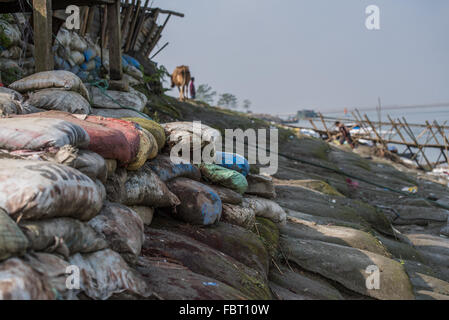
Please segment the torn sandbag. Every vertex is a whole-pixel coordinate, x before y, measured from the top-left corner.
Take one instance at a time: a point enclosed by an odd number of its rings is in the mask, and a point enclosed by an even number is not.
[[[84,114],[91,114],[91,108],[89,102],[82,96],[77,92],[58,89],[43,89],[29,94],[29,98],[26,102],[35,107],[48,110],[56,110],[63,111],[71,113]]]
[[[121,204],[106,202],[100,212],[96,217],[89,221],[89,225],[99,233],[103,235],[109,244],[111,249],[121,254],[129,262],[135,261],[141,250],[144,239],[144,223],[138,214],[131,209]]]
[[[86,223],[70,218],[56,218],[37,221],[21,221],[19,225],[30,242],[30,246],[34,251],[49,252],[53,252],[58,253],[66,257],[79,252],[84,253],[89,253],[104,249],[108,247],[108,243],[101,237]]]
[[[0,160],[0,205],[13,219],[43,219],[55,217],[72,217],[82,220],[89,220],[99,212],[102,206],[101,194],[95,182],[77,170],[66,166],[47,162],[20,160]]]
[[[28,118],[21,116],[16,116],[13,118],[6,118],[0,119],[0,147],[9,150],[44,150],[54,148],[60,148],[66,145],[70,145],[75,147],[84,148],[88,147],[90,141],[88,133],[81,127],[72,123],[56,119]]]
[[[254,197],[246,197],[242,200],[245,204],[254,210],[257,217],[263,217],[271,220],[276,223],[285,224],[287,216],[285,212],[276,202],[266,199]]]
[[[222,202],[218,195],[209,187],[196,181],[184,178],[177,178],[167,183],[167,185],[172,192],[180,199],[181,203],[176,209],[174,217],[188,223],[199,225],[211,225],[219,222],[222,214]]]
[[[32,268],[21,259],[17,258],[12,258],[0,263],[0,300],[52,300],[56,299],[56,294],[51,286],[41,274]]]
[[[223,204],[222,220],[231,224],[240,226],[246,229],[251,230],[255,226],[256,220],[256,214],[254,209],[252,208],[245,202],[241,205],[234,205],[226,203]]]
[[[112,90],[106,90],[100,89],[95,86],[91,86],[90,90],[92,94],[92,106],[96,108],[109,109],[119,109],[125,107],[130,108],[136,111],[142,112],[147,102],[146,96],[138,92],[134,89],[130,88],[129,92],[118,91]]]
[[[60,70],[53,71],[47,71],[36,73],[24,78],[17,81],[9,85],[10,88],[22,93],[32,91],[49,88],[61,88],[65,90],[79,92],[85,99],[89,100],[89,94],[81,79],[74,74],[68,71]]]
[[[130,117],[132,118],[123,118],[123,120],[131,121],[134,122],[138,123],[141,127],[149,131],[155,138],[157,141],[159,151],[160,150],[165,146],[166,141],[166,137],[165,132],[161,125],[156,122],[152,120],[146,119],[139,117],[135,117],[137,118]]]
[[[241,174],[236,171],[232,170],[213,164],[207,164],[203,163],[200,167],[203,179],[214,184],[217,184],[233,190],[242,194],[247,190],[248,184],[246,178]]]
[[[162,181],[167,182],[178,177],[183,177],[198,181],[201,179],[201,174],[200,170],[189,162],[181,158],[175,157],[171,157],[164,155],[160,155],[155,159],[147,163],[148,167],[156,173],[160,177]]]
[[[119,254],[109,249],[105,249],[94,253],[86,254],[76,254],[70,257],[69,261],[71,265],[74,265],[80,268],[81,279],[81,290],[89,297],[93,299],[105,300],[115,295],[124,293],[133,295],[139,298],[150,296],[150,292],[146,283],[138,273],[129,267]]]
[[[216,154],[215,164],[236,171],[240,173],[246,177],[249,174],[250,168],[248,161],[246,158],[238,154],[217,151]]]
[[[265,198],[272,199],[276,198],[276,194],[273,182],[273,179],[269,176],[252,174],[248,174],[246,177],[248,185],[248,187],[245,193]]]
[[[83,128],[88,134],[90,138],[90,142],[88,146],[89,150],[97,153],[106,159],[113,159],[119,161],[120,165],[124,165],[131,162],[137,152],[138,144],[131,146],[128,142],[127,138],[124,133],[119,130],[105,126],[104,123],[107,119],[104,119],[103,123],[96,123],[85,120],[87,116],[83,115],[73,115],[66,112],[58,111],[48,111],[43,113],[21,116],[25,118],[33,118],[37,117],[42,118],[52,118],[64,120],[79,126]],[[126,130],[126,127],[121,129]]]
[[[29,241],[17,225],[7,214],[4,210],[0,208],[0,261],[4,260],[12,256],[20,256],[24,254],[29,246]]]
[[[60,300],[78,300],[77,295],[80,291],[77,289],[68,287],[67,282],[71,269],[69,263],[56,255],[47,253],[36,252],[28,254],[21,259],[34,270],[44,276],[45,281],[56,295],[55,299]]]

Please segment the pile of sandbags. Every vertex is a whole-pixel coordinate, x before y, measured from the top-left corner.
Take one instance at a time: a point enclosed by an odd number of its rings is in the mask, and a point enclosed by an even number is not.
[[[0,69],[2,82],[7,85],[22,77],[34,73],[34,59],[33,54],[34,48],[32,45],[24,43],[22,39],[22,35],[19,26],[14,18],[11,14],[4,14],[0,16]],[[25,18],[23,14],[19,13],[16,15],[18,19],[24,20]]]
[[[87,114],[91,113],[91,107],[89,101],[89,93],[80,78],[71,72],[65,71],[49,71],[36,73],[22,79],[16,81],[8,87],[19,92],[27,95],[26,104],[42,110],[54,110],[63,111],[75,114]]]
[[[99,44],[91,39],[87,36],[83,37],[73,31],[68,30],[64,27],[61,27],[56,37],[54,49],[54,54],[55,68],[59,70],[64,70],[69,71],[77,75],[84,81],[99,79],[102,63],[105,68],[109,70],[109,50],[103,47],[103,53]],[[131,85],[139,84],[143,79],[143,75],[140,63],[135,59],[127,55],[122,55],[122,65],[125,77]]]

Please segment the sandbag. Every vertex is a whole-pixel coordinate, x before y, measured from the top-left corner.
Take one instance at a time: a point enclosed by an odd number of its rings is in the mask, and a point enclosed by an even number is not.
[[[161,125],[156,122],[152,120],[146,119],[139,117],[132,117],[130,118],[123,118],[123,120],[131,121],[134,122],[138,123],[141,127],[149,131],[155,138],[157,140],[158,148],[160,151],[165,145],[166,141],[166,137],[165,132]]]
[[[173,158],[174,162],[173,162],[171,157],[164,155],[160,155],[155,159],[148,162],[148,167],[156,173],[162,181],[167,182],[178,177],[183,177],[198,181],[201,179],[201,172],[197,167],[193,165],[181,158]]]
[[[112,90],[108,90],[104,92],[100,89],[94,86],[89,88],[92,93],[92,106],[96,108],[119,109],[123,106],[133,109],[137,111],[142,112],[147,102],[146,96],[131,88],[129,92],[118,91]]]
[[[154,209],[149,207],[143,206],[131,206],[130,208],[139,215],[145,225],[150,225],[152,222],[154,215]]]
[[[225,203],[229,204],[238,205],[242,204],[243,198],[243,196],[237,192],[234,191],[230,189],[220,186],[209,184],[211,185],[207,185],[212,188],[218,195],[222,201],[223,205]]]
[[[56,110],[63,111],[71,113],[84,114],[89,114],[91,111],[90,103],[77,92],[69,91],[58,89],[43,89],[30,94],[27,102],[31,105],[35,107],[44,109],[49,110]]]
[[[139,274],[129,267],[119,254],[109,249],[87,254],[76,254],[71,256],[69,260],[70,264],[75,265],[79,267],[82,280],[80,284],[82,291],[89,297],[93,299],[105,300],[116,294],[126,293],[134,295],[141,298],[150,296],[150,292],[146,283]]]
[[[121,169],[116,172],[113,176],[109,177],[106,186],[108,201],[120,203],[129,206],[141,205],[158,208],[159,207],[173,207],[179,205],[180,201],[167,187],[153,171],[147,167],[146,163],[142,168],[137,171],[132,172]]]
[[[133,162],[129,164],[130,165],[126,168],[130,171],[135,171],[140,169],[145,163],[149,158],[152,146],[149,137],[150,133],[148,133],[148,135],[141,130],[139,131],[140,141],[138,152]]]
[[[45,281],[51,288],[55,294],[55,299],[60,300],[78,300],[77,295],[80,291],[73,288],[69,289],[66,284],[69,274],[65,272],[69,270],[70,264],[66,261],[54,254],[44,253],[37,252],[37,253],[28,254],[22,258],[26,263],[29,266],[43,276]]]
[[[246,177],[248,183],[248,187],[245,193],[258,196],[270,199],[276,198],[276,194],[272,178],[268,176],[252,174],[248,174]]]
[[[210,225],[218,223],[221,217],[222,211],[222,202],[218,195],[209,187],[196,181],[184,178],[176,178],[168,183],[167,185],[172,192],[180,199],[181,203],[176,209],[174,217],[188,223],[199,225]]]
[[[266,199],[254,197],[243,198],[243,203],[254,210],[257,217],[263,217],[269,219],[274,222],[281,224],[285,224],[287,216],[285,212],[276,202]]]
[[[32,91],[49,88],[61,88],[65,90],[79,92],[85,99],[89,100],[89,94],[81,79],[74,74],[68,71],[62,70],[57,70],[55,71],[48,71],[36,73],[24,78],[17,81],[9,85],[10,88],[22,93],[25,92]]]
[[[40,273],[34,270],[22,260],[18,258],[12,258],[0,263],[0,300],[53,300],[56,298],[56,294],[48,282],[43,277]]]
[[[131,153],[130,155],[132,160],[135,159],[139,150],[140,140],[140,131],[138,126],[134,123],[124,120],[107,118],[95,116],[88,116],[84,119],[89,122],[99,124],[103,126],[108,128],[115,129],[123,133],[127,140],[127,144],[129,145]]]
[[[143,75],[142,71],[141,71],[135,67],[131,65],[129,65],[126,69],[126,73],[128,74],[132,77],[140,81],[143,80]]]
[[[197,126],[192,122],[173,122],[171,123],[161,124],[165,131],[169,151],[172,152],[172,148],[176,146],[179,152],[175,152],[174,156],[178,156],[187,159],[186,155],[182,155],[182,150],[185,149],[190,150],[191,154],[200,153],[202,155],[206,147],[211,157],[215,157],[215,142],[219,140],[221,136],[219,131],[203,124]],[[199,141],[201,142],[199,146],[194,145],[194,141]]]
[[[21,39],[21,35],[20,30],[19,30],[17,25],[9,23],[6,21],[2,19],[1,21],[0,19],[0,46],[1,46],[5,48],[9,48],[19,43]]]
[[[1,58],[12,59],[18,60],[22,54],[22,50],[21,48],[17,46],[13,46],[7,50],[0,51],[0,56]]]
[[[4,260],[12,256],[19,256],[23,255],[26,251],[29,245],[28,240],[20,229],[14,221],[9,217],[5,211],[0,208],[0,261]]]
[[[77,170],[63,165],[38,161],[16,160],[0,160],[0,206],[14,219],[21,217],[22,220],[34,219],[35,220],[56,217],[72,217],[82,220],[89,220],[99,212],[102,206],[101,194],[95,182]]]
[[[236,171],[232,170],[213,164],[201,164],[200,169],[203,177],[206,181],[226,187],[242,194],[245,192],[248,186],[246,178],[241,174]]]
[[[23,116],[15,116],[17,117],[0,119],[0,147],[9,150],[44,150],[52,148],[60,148],[66,145],[76,146],[74,147],[84,148],[88,146],[90,141],[88,133],[81,127],[72,123],[56,119],[26,118]]]
[[[79,65],[83,64],[85,60],[84,56],[81,52],[77,51],[71,51],[70,54],[70,59],[76,64],[74,65]]]
[[[18,92],[14,90],[4,87],[0,87],[0,97],[2,97],[18,101],[23,101],[23,96]]]
[[[20,226],[26,236],[29,240],[31,249],[35,251],[50,252],[54,252],[62,255],[67,258],[71,255],[79,252],[84,253],[89,253],[104,249],[108,247],[108,243],[101,237],[86,223],[70,218],[56,218],[39,221],[21,221]]]
[[[76,158],[71,166],[76,169],[83,173],[93,180],[97,179],[103,182],[106,182],[108,174],[108,168],[105,159],[96,153],[91,151],[85,150],[79,150]]]
[[[5,116],[7,116],[13,114],[20,114],[24,113],[24,111],[22,105],[20,101],[16,100],[8,94],[5,94],[0,91],[0,117]]]
[[[246,177],[250,171],[250,167],[247,159],[241,155],[230,153],[217,151],[216,154],[215,164],[229,169],[234,170],[240,173]]]
[[[141,64],[134,58],[126,54],[123,54],[122,57],[126,62],[127,60],[127,63],[139,69],[140,69]]]
[[[158,145],[156,140],[154,136],[147,130],[143,128],[141,128],[141,130],[145,135],[148,139],[150,148],[147,159],[150,160],[155,159],[158,155]]]
[[[92,110],[92,114],[98,116],[120,119],[132,117],[132,118],[139,117],[143,119],[147,119],[140,114],[136,111],[128,109],[117,109],[97,108],[93,107]]]
[[[249,230],[251,230],[254,228],[256,221],[256,217],[255,210],[246,203],[242,205],[235,205],[224,203],[223,206],[222,220],[231,224],[237,225]]]
[[[73,115],[66,112],[56,111],[50,111],[42,113],[26,115],[21,117],[28,117],[32,118],[36,117],[61,119],[77,125],[83,128],[88,134],[90,138],[90,142],[88,146],[89,150],[97,153],[106,159],[114,159],[120,162],[121,166],[131,162],[137,152],[138,145],[130,145],[126,136],[122,131],[103,125],[107,120],[104,119],[101,123],[96,123],[89,121],[85,121],[87,116],[83,115]]]
[[[121,254],[127,261],[134,261],[140,253],[144,238],[144,223],[138,214],[131,209],[121,204],[106,202],[100,212],[96,217],[89,221],[89,225],[100,234],[102,234],[109,244],[111,249]]]

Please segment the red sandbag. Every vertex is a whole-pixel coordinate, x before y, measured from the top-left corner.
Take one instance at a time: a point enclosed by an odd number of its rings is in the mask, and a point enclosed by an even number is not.
[[[109,128],[118,130],[124,134],[130,146],[132,154],[132,159],[135,159],[138,153],[139,148],[140,144],[140,136],[139,129],[137,124],[133,122],[119,119],[111,118],[107,118],[99,116],[87,116],[85,119],[86,121],[98,124]]]
[[[122,131],[103,125],[88,121],[82,119],[87,116],[78,115],[78,117],[66,112],[58,111],[50,111],[46,112],[37,113],[13,116],[16,117],[51,118],[60,119],[79,125],[86,130],[90,137],[90,143],[88,149],[99,154],[106,159],[116,159],[121,165],[125,165],[129,163],[134,159],[134,155],[138,151],[134,151],[126,136]],[[124,125],[123,128],[127,128]]]

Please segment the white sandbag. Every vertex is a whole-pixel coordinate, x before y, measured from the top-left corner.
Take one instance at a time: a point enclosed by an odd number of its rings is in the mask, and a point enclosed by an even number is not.
[[[43,253],[34,253],[32,254],[28,254],[22,258],[26,263],[29,266],[40,274],[44,276],[44,281],[51,287],[52,291],[56,294],[55,299],[60,300],[78,300],[77,295],[80,290],[73,288],[67,288],[67,281],[71,271],[70,264],[66,261],[53,254]]]
[[[6,116],[14,114],[23,114],[24,112],[21,102],[16,100],[12,98],[7,94],[2,94],[1,90],[0,92],[0,117]]]
[[[88,133],[81,127],[75,124],[63,120],[47,118],[37,118],[16,117],[0,119],[0,148],[11,150],[44,150],[52,148],[61,148],[66,145],[69,145],[81,148],[88,148],[90,140]]]
[[[73,91],[69,91],[58,89],[43,89],[30,94],[27,103],[35,107],[48,110],[56,110],[68,112],[74,114],[91,114],[91,107],[89,102],[82,96],[78,93]]]
[[[106,239],[109,244],[111,249],[119,253],[128,261],[134,261],[140,253],[144,238],[144,223],[138,214],[131,209],[121,204],[106,202],[100,212],[96,217],[89,221],[89,225]]]
[[[92,86],[90,89],[92,93],[92,106],[96,108],[119,109],[123,106],[134,109],[135,110],[141,112],[144,108],[147,102],[146,96],[139,92],[131,88],[129,92],[118,91],[112,90],[108,90],[103,93],[98,87]]]
[[[92,219],[100,210],[102,206],[102,196],[95,182],[77,170],[63,165],[45,162],[21,160],[0,160],[0,206],[14,219],[21,217],[22,220],[32,219],[36,220],[57,217],[73,217],[83,221]]]
[[[49,88],[61,88],[70,91],[74,91],[79,93],[85,98],[89,101],[89,94],[85,86],[79,77],[72,73],[68,71],[62,70],[51,71],[39,72],[19,80],[13,83],[8,87],[22,93],[25,92],[32,91]]]
[[[125,73],[124,75],[123,73],[123,79],[128,82],[130,86],[132,86],[139,85],[141,82],[130,75]]]
[[[0,208],[0,261],[4,260],[12,256],[18,256],[23,255],[29,246],[29,241],[17,225],[7,214],[4,210]]]
[[[71,265],[77,266],[80,270],[81,278],[81,290],[89,297],[93,299],[105,300],[116,294],[124,293],[134,295],[138,297],[146,297],[150,296],[150,291],[146,283],[139,274],[130,268],[121,256],[117,253],[108,249],[88,254],[77,254],[70,257],[69,261]]]
[[[22,259],[16,258],[12,258],[0,263],[0,300],[52,300],[56,298],[56,294],[49,283],[43,277],[40,273],[36,271],[27,264]]]
[[[243,203],[247,206],[251,208],[255,211],[256,216],[267,218],[276,223],[285,224],[287,216],[285,212],[276,202],[266,199],[254,197],[243,198]]]
[[[142,81],[143,79],[143,75],[142,71],[135,67],[136,66],[129,65],[126,69],[126,74],[128,74],[132,77],[139,81]]]
[[[62,255],[66,258],[76,253],[88,253],[98,251],[107,248],[108,244],[101,236],[96,233],[94,229],[86,223],[70,218],[57,218],[38,221],[21,221],[20,226],[26,236],[29,240],[31,249],[42,252],[54,252]]]
[[[70,32],[70,43],[69,41],[70,49],[73,50],[83,52],[87,49],[87,42],[75,32],[71,31]]]

